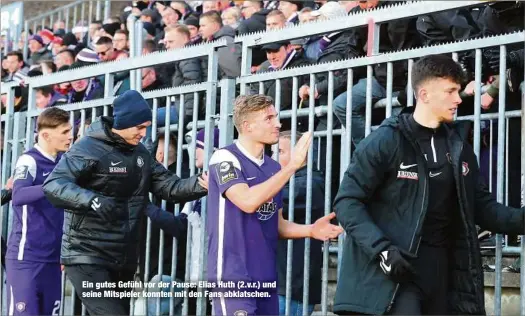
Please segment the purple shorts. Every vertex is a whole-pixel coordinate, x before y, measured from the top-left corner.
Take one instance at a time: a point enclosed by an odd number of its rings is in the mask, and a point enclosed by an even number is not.
[[[233,316],[269,315],[279,315],[279,300],[277,292],[273,292],[270,297],[258,298],[213,298],[212,300],[214,315]]]
[[[13,260],[6,260],[7,289],[8,311],[9,315],[59,315],[59,311],[61,303],[61,271],[59,263],[48,263],[32,262]]]

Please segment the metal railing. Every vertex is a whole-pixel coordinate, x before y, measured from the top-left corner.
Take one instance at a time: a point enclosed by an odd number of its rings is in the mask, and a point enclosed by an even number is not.
[[[276,85],[275,107],[279,112],[281,119],[290,119],[293,136],[297,131],[298,118],[308,118],[308,130],[313,131],[319,117],[325,117],[327,128],[314,133],[317,143],[312,145],[308,155],[306,201],[306,223],[312,223],[312,177],[314,169],[319,168],[325,170],[325,214],[331,211],[333,185],[331,177],[339,175],[340,180],[350,161],[352,132],[352,97],[350,92],[346,104],[345,128],[335,128],[333,84],[334,72],[342,69],[347,70],[347,91],[351,91],[355,67],[367,67],[367,92],[371,83],[372,65],[387,64],[387,98],[382,101],[385,108],[385,117],[390,117],[395,106],[392,98],[393,62],[403,61],[408,63],[409,71],[417,58],[432,54],[450,54],[455,57],[459,51],[476,50],[476,89],[473,115],[457,119],[474,121],[474,151],[479,158],[481,147],[481,121],[498,120],[497,165],[489,164],[490,172],[497,167],[497,182],[496,189],[498,202],[505,203],[508,199],[508,150],[504,147],[510,136],[507,128],[509,120],[522,117],[521,134],[525,136],[524,121],[525,104],[522,97],[522,110],[506,111],[505,49],[507,45],[525,42],[525,33],[521,32],[440,45],[410,49],[405,51],[380,53],[375,49],[371,55],[353,59],[253,75],[249,73],[251,47],[265,43],[325,33],[369,24],[370,18],[376,23],[465,6],[479,5],[478,1],[460,1],[443,3],[411,3],[396,10],[381,9],[370,13],[354,15],[350,18],[299,26],[283,32],[271,32],[237,37],[235,41],[243,45],[243,75],[235,80],[227,79],[217,82],[218,63],[216,49],[227,44],[221,41],[168,52],[162,52],[29,79],[29,110],[24,113],[14,113],[14,84],[2,85],[2,93],[6,92],[8,101],[7,113],[0,118],[5,125],[4,148],[2,159],[2,186],[12,172],[14,163],[24,148],[29,149],[33,143],[34,120],[42,110],[35,108],[35,88],[87,78],[105,76],[104,99],[60,106],[70,112],[72,123],[76,113],[80,112],[80,136],[85,126],[86,110],[100,108],[107,114],[113,101],[113,75],[125,71],[136,71],[143,68],[190,58],[208,57],[208,82],[190,86],[178,87],[143,93],[144,97],[153,103],[153,130],[159,130],[159,121],[156,110],[163,105],[159,105],[159,98],[166,98],[167,112],[173,105],[169,98],[175,95],[179,101],[178,112],[184,113],[184,98],[192,94],[194,98],[193,114],[190,122],[186,122],[184,115],[179,115],[178,123],[170,122],[167,114],[162,132],[167,140],[170,131],[177,133],[176,173],[181,176],[184,149],[191,154],[195,153],[195,142],[189,145],[183,144],[185,128],[194,140],[198,129],[205,127],[205,171],[212,152],[212,128],[218,124],[220,131],[220,147],[233,142],[232,107],[236,92],[236,85],[240,85],[241,94],[245,94],[248,85],[274,81]],[[481,114],[481,48],[499,45],[501,50],[500,71],[500,88],[498,114]],[[327,73],[329,89],[327,105],[317,107],[313,92],[309,97],[307,107],[298,110],[298,76],[309,76],[309,87],[315,86],[317,73]],[[519,253],[524,259],[525,247],[522,241],[521,248],[504,246],[497,242],[496,251],[495,294],[494,314],[501,314],[502,277],[501,260],[503,253]],[[330,245],[324,242],[323,255],[321,311],[324,316],[329,311],[328,276]],[[291,255],[294,243],[288,242],[286,290],[286,310],[290,311],[291,297],[291,273],[294,268]],[[309,301],[309,275],[310,241],[306,239],[305,247],[303,301]],[[151,224],[148,220],[145,269],[143,280],[150,281]],[[372,133],[372,95],[367,93],[365,120],[365,135]],[[291,110],[281,110],[280,93],[292,93]],[[177,244],[174,240],[172,251],[172,267],[170,278],[175,280]],[[199,278],[205,280],[206,251],[201,251]],[[202,99],[201,95],[205,96],[205,120],[198,121],[197,110]],[[344,235],[338,239],[337,251],[338,259],[338,276],[341,263]],[[292,78],[292,91],[281,91],[281,80]],[[7,206],[0,223],[4,237],[8,227]],[[524,277],[522,273],[521,292],[521,314],[525,314]],[[203,314],[206,310],[205,298],[198,298],[197,314]],[[159,242],[159,259],[164,255],[164,237],[162,233]],[[144,312],[144,305],[149,302],[136,302],[133,311]],[[295,182],[293,176],[290,181],[290,197],[293,197]],[[206,249],[206,241],[203,233],[200,237],[201,250]],[[185,281],[189,281],[189,256],[187,256]],[[184,299],[183,315],[188,312],[188,297]],[[525,162],[522,144],[521,171],[525,170]],[[341,162],[339,166],[331,164],[338,154]],[[140,91],[139,76],[133,80],[135,87]],[[197,171],[190,158],[190,175]],[[158,275],[166,274],[159,260]],[[289,207],[290,218],[295,215],[292,201]],[[206,223],[207,209],[203,206],[202,219]],[[172,314],[175,307],[173,297],[170,301],[170,310]],[[164,152],[168,152],[170,144],[168,140],[164,145]],[[191,244],[187,240],[187,253],[191,253]],[[414,94],[409,84],[407,95]],[[174,214],[180,213],[180,206],[176,206]],[[168,167],[167,154],[162,162]],[[97,117],[96,111],[92,111],[92,120]],[[220,88],[220,100],[215,99]],[[65,290],[66,280],[64,276],[62,282]],[[157,300],[156,311],[161,307]],[[523,260],[520,267],[525,268]],[[338,147],[341,152],[334,151]]]

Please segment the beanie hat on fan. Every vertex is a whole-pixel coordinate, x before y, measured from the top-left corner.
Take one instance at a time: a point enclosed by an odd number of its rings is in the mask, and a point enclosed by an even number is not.
[[[132,90],[128,90],[116,98],[113,103],[113,113],[114,121],[113,128],[117,130],[121,130],[137,126],[148,121],[152,121],[152,112],[148,104],[139,92]]]

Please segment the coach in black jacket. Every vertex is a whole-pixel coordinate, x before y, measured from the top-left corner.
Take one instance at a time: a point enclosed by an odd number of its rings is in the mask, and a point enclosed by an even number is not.
[[[206,195],[207,182],[197,176],[182,180],[167,170],[153,158],[140,141],[151,122],[152,114],[147,103],[137,91],[128,90],[114,101],[114,118],[104,117],[91,125],[85,136],[66,153],[44,183],[44,192],[51,203],[66,210],[61,255],[61,262],[87,308],[90,315],[129,315],[129,304],[124,300],[109,297],[87,298],[82,296],[82,292],[93,290],[83,285],[82,281],[99,282],[108,282],[131,281],[137,265],[137,248],[139,236],[139,224],[145,212],[153,220],[161,220],[167,212],[160,213],[151,204],[148,196],[150,192],[174,203],[196,199]],[[130,290],[124,288],[114,288],[109,290],[123,291]]]
[[[362,314],[476,314],[485,314],[482,267],[476,225],[497,233],[524,234],[524,210],[509,208],[496,202],[481,181],[476,156],[468,142],[469,122],[452,122],[460,100],[459,93],[462,70],[449,56],[428,56],[418,61],[413,68],[412,79],[418,102],[413,115],[404,113],[389,119],[359,144],[334,202],[337,218],[347,233],[334,307],[335,313],[352,312]]]

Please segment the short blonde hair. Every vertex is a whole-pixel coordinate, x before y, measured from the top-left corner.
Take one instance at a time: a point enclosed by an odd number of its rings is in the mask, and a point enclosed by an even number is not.
[[[273,99],[268,96],[260,94],[254,95],[242,95],[236,98],[234,103],[233,116],[234,124],[239,132],[241,131],[242,124],[247,118],[251,114],[265,109],[273,105]]]

